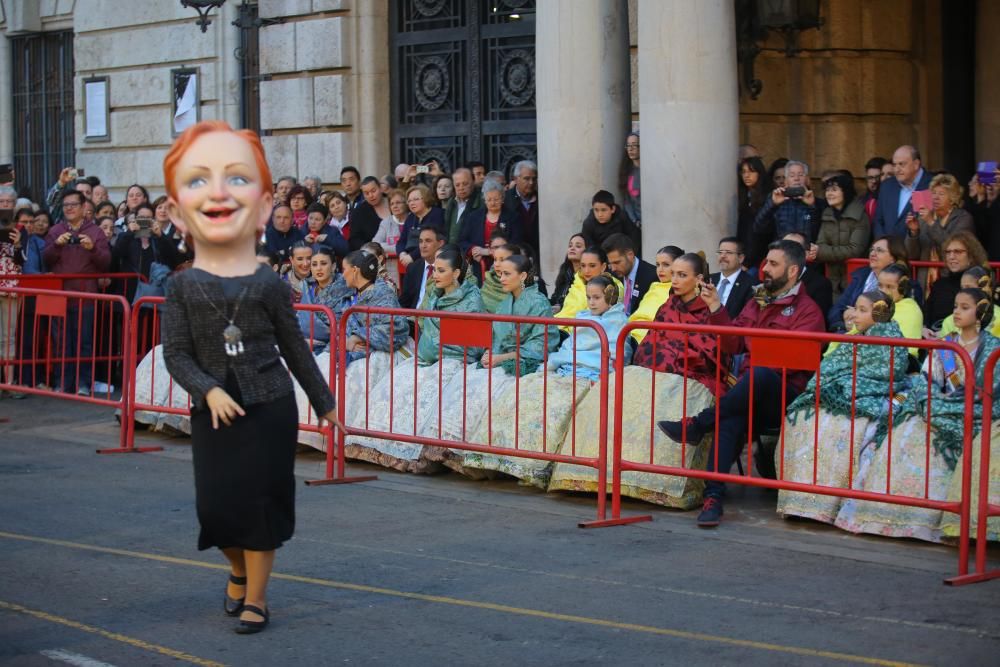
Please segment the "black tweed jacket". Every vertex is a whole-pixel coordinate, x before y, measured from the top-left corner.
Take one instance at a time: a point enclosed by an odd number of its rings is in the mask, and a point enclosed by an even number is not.
[[[190,394],[194,408],[204,408],[206,393],[214,387],[225,387],[227,372],[231,372],[237,383],[245,406],[269,402],[293,392],[293,385],[288,371],[281,363],[282,357],[304,390],[317,414],[324,415],[334,408],[334,398],[314,359],[299,328],[292,305],[289,286],[263,264],[253,275],[225,279],[192,267],[169,280],[161,330],[164,360],[170,375]],[[234,357],[226,355],[223,332],[229,323],[216,309],[232,318],[238,299],[240,304],[233,323],[241,330],[244,352]],[[238,289],[227,292],[224,288],[224,281],[238,281]],[[241,301],[238,294],[246,288]]]

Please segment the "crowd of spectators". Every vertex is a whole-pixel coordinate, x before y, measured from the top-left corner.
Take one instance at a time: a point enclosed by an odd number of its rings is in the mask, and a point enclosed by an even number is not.
[[[737,166],[738,212],[734,235],[719,239],[711,267],[704,256],[669,244],[652,253],[656,264],[643,260],[639,133],[626,136],[617,188],[623,199],[604,189],[590,195],[590,212],[567,242],[565,258],[548,287],[537,270],[539,233],[538,168],[531,161],[518,162],[507,176],[476,162],[448,171],[438,160],[397,166],[392,174],[365,176],[349,165],[339,171],[339,189],[326,189],[320,176],[280,177],[274,187],[275,206],[260,243],[259,257],[285,278],[295,302],[328,306],[338,317],[351,305],[549,316],[601,323],[612,345],[625,321],[732,325],[746,328],[884,335],[957,341],[973,354],[992,348],[993,276],[987,261],[1000,259],[1000,173],[978,173],[964,188],[954,175],[928,169],[915,146],[900,146],[889,159],[875,156],[864,165],[863,186],[849,169],[828,169],[817,177],[803,160],[780,158],[768,164],[753,146],[742,146]],[[159,268],[167,273],[184,270],[193,259],[190,245],[170,222],[166,198],[152,200],[143,186],[131,185],[117,206],[99,180],[65,168],[42,202],[19,201],[12,186],[0,186],[0,211],[10,211],[0,242],[0,273],[8,277],[17,273],[95,274],[65,282],[66,289],[95,292],[108,287],[97,275],[122,272],[142,278],[121,281],[122,294],[133,300],[142,281],[156,284]],[[752,338],[695,336],[635,330],[626,350],[631,363],[662,373],[685,374],[710,388],[720,404],[686,418],[659,423],[668,438],[695,445],[712,435],[707,469],[729,472],[749,434],[781,428],[787,415],[781,410],[811,388],[811,373],[750,366]],[[580,332],[569,323],[546,334],[546,327],[496,328],[493,346],[471,361],[517,376],[536,372],[552,352],[559,373],[595,380],[594,355],[558,352]],[[394,353],[418,337],[420,365],[437,364],[436,325],[394,318],[349,321],[346,345],[348,364],[377,352]],[[33,355],[30,300],[0,295],[0,350],[19,350],[23,359]],[[79,302],[60,333],[84,358],[94,350],[92,306]],[[97,390],[87,372],[67,364],[54,376],[23,376],[19,382],[88,394]],[[952,396],[965,379],[921,370],[923,355],[901,343],[907,371]],[[708,482],[699,524],[716,526],[722,517],[723,483]],[[318,354],[327,349],[331,324],[324,316],[302,322]],[[582,351],[594,352],[595,338],[575,341]],[[390,279],[387,266],[394,257],[400,273]],[[655,221],[668,230],[672,221]]]

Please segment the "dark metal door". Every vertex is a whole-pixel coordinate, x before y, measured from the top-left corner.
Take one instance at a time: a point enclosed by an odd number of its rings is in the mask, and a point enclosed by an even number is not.
[[[42,201],[47,190],[56,180],[62,168],[75,165],[73,31],[63,31],[11,37],[14,152],[14,163],[17,190],[29,192],[33,201]]]
[[[391,49],[393,162],[421,162],[433,157],[441,161],[448,172],[474,159],[507,174],[519,159],[536,159],[535,49],[535,0],[392,0],[391,5]]]

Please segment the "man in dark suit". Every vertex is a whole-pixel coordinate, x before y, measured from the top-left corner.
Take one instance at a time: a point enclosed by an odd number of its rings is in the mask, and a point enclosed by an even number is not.
[[[412,262],[408,267],[404,276],[401,294],[399,301],[402,308],[414,309],[419,307],[423,300],[428,288],[433,286],[432,276],[434,261],[436,254],[444,244],[446,239],[444,230],[435,226],[428,226],[420,229],[418,245],[420,258]]]
[[[378,178],[373,176],[369,176],[360,182],[362,199],[350,214],[350,236],[348,240],[348,244],[351,251],[357,250],[373,239],[378,230],[381,220],[375,207],[381,200],[383,196]]]
[[[616,233],[608,237],[602,244],[602,248],[607,255],[609,265],[613,273],[622,281],[625,292],[621,300],[626,314],[631,315],[637,308],[651,285],[658,280],[656,269],[653,265],[641,259],[636,257],[634,243],[630,237],[622,233]]]
[[[445,209],[445,224],[449,243],[458,243],[463,225],[472,213],[483,207],[483,199],[480,190],[474,186],[472,171],[464,167],[458,169],[452,174],[455,196],[450,199]]]
[[[531,246],[536,258],[539,251],[539,205],[537,195],[537,166],[532,162],[526,160],[516,163],[514,170],[515,187],[507,189],[503,209],[519,219],[523,240]]]
[[[891,178],[881,183],[873,224],[873,238],[892,236],[905,239],[907,235],[906,218],[912,211],[910,200],[914,191],[925,190],[929,188],[931,177],[923,168],[919,151],[913,146],[905,145],[900,147],[894,152],[892,161],[895,171],[895,178]]]
[[[833,293],[832,284],[825,276],[820,266],[814,265],[804,267],[800,279],[807,293],[821,310],[825,314],[829,312],[833,304]],[[809,249],[809,242],[804,235],[797,233],[791,233],[784,236],[782,240],[790,240],[801,244],[807,253]]]
[[[726,237],[719,241],[718,252],[718,264],[720,271],[710,275],[710,282],[716,286],[720,299],[733,321],[738,317],[746,303],[752,297],[754,285],[749,273],[744,269],[745,253],[744,244],[736,237]]]

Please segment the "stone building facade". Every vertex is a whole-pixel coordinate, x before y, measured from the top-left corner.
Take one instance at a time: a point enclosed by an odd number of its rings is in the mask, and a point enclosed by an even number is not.
[[[1000,108],[993,64],[1000,61],[1000,42],[991,38],[1000,23],[1000,4],[985,0],[951,3],[940,0],[822,0],[823,27],[798,34],[796,56],[787,57],[781,36],[770,37],[754,66],[765,88],[755,101],[739,85],[734,0],[230,0],[211,13],[207,33],[195,26],[196,13],[176,0],[1,0],[0,88],[15,94],[0,96],[0,162],[15,161],[20,183],[38,191],[54,179],[60,165],[73,163],[102,178],[116,198],[134,181],[162,193],[161,158],[173,139],[177,69],[198,73],[198,115],[261,130],[274,174],[317,175],[334,184],[343,165],[354,164],[365,174],[385,174],[401,159],[432,155],[460,160],[476,158],[503,168],[522,157],[538,158],[541,170],[543,260],[548,268],[561,259],[566,237],[578,228],[594,190],[614,187],[626,130],[638,126],[643,139],[644,247],[647,255],[668,242],[695,249],[707,248],[735,226],[734,167],[737,143],[754,143],[769,160],[783,155],[806,160],[815,171],[845,166],[859,175],[866,159],[906,142],[920,145],[927,165],[967,175],[975,161],[1000,158]],[[86,83],[107,77],[108,134],[101,140],[87,138]]]

